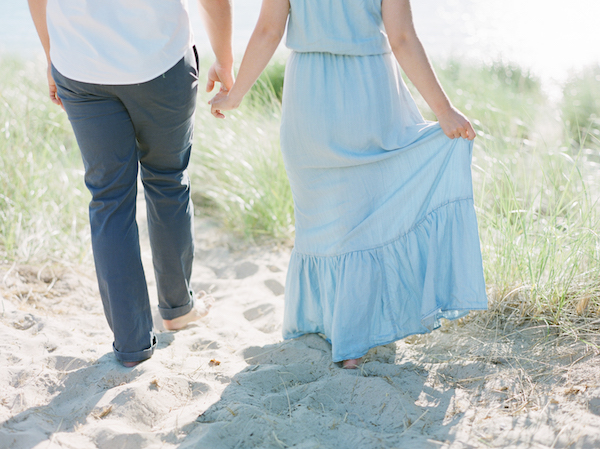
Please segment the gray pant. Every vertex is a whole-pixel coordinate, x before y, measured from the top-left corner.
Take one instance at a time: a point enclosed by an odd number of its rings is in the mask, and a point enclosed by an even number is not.
[[[193,308],[194,298],[190,283],[194,250],[193,235],[193,207],[190,197],[190,183],[187,171],[191,150],[198,78],[198,63],[195,49],[190,49],[183,59],[162,75],[145,83],[130,85],[103,85],[83,83],[66,78],[53,67],[53,75],[81,151],[85,170],[85,183],[92,195],[89,211],[93,252],[100,292],[106,317],[114,335],[113,349],[117,359],[123,362],[134,362],[150,358],[157,342],[154,333],[147,286],[141,260],[136,212],[137,178],[139,167],[146,200],[149,234],[158,291],[159,309],[163,319],[173,319],[187,313]]]

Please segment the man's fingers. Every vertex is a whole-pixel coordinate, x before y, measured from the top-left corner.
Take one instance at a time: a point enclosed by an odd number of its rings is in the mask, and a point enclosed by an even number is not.
[[[61,100],[58,96],[57,90],[56,86],[51,84],[49,87],[49,97],[52,103],[53,103],[59,106],[64,110],[64,106]]]
[[[210,92],[214,89],[215,83],[215,81],[209,78],[206,85],[206,92]]]
[[[222,86],[227,91],[231,89],[234,83],[234,81],[233,77],[231,73],[227,73],[222,77],[221,78]]]
[[[66,111],[61,99],[57,97],[54,99],[52,99],[52,102],[57,105],[61,107],[64,111]]]
[[[55,82],[51,72],[51,66],[49,63],[47,71],[47,77],[49,93],[49,97],[51,102],[59,106],[64,110],[64,106],[61,100],[58,95],[58,90]]]

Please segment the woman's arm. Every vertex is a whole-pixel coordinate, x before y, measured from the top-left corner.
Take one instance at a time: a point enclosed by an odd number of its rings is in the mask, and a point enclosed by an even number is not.
[[[47,75],[49,90],[49,96],[52,102],[58,105],[62,106],[62,103],[57,94],[57,88],[51,73],[50,42],[46,20],[46,14],[47,0],[28,0],[30,12],[32,18],[38,35],[46,56],[48,66],[47,67]]]
[[[289,11],[289,0],[263,0],[259,19],[249,42],[241,64],[235,84],[228,94],[219,94],[210,101],[212,114],[219,118],[225,118],[221,111],[237,108],[245,95],[256,81],[270,60],[278,46],[284,33]]]
[[[452,105],[442,88],[427,57],[422,45],[416,33],[413,22],[411,9],[409,0],[382,0],[382,14],[384,24],[392,50],[403,70],[430,107],[438,119],[445,134],[451,138],[463,137],[472,140],[476,135],[468,119],[456,109]]]

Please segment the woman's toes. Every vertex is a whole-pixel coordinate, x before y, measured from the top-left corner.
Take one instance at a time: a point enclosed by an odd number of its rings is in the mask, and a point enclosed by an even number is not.
[[[355,359],[344,360],[342,363],[342,367],[345,369],[356,369],[362,363],[363,359],[362,356],[361,358]]]

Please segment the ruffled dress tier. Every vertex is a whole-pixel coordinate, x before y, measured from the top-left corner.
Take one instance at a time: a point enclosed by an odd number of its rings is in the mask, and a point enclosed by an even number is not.
[[[281,134],[281,146],[295,204],[296,237],[286,279],[283,336],[287,339],[310,333],[321,333],[331,342],[333,361],[359,358],[373,347],[393,342],[412,334],[425,333],[439,327],[441,318],[456,319],[473,310],[487,309],[487,303],[471,178],[472,142],[447,138],[437,123],[424,121],[405,85],[383,29],[380,0],[291,0],[286,44],[292,51],[286,67]]]

